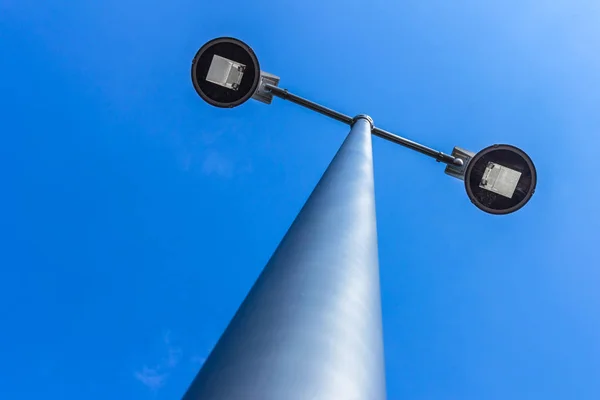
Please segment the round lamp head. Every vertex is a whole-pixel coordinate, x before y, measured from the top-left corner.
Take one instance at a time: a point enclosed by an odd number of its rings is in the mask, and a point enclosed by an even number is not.
[[[252,97],[260,81],[260,68],[256,55],[250,47],[241,41],[233,38],[221,37],[210,41],[200,48],[192,62],[191,75],[193,84],[196,91],[205,101],[214,106],[224,108],[230,108],[240,105]]]
[[[508,214],[516,211],[525,205],[531,198],[535,190],[537,178],[535,167],[529,156],[521,150],[513,146],[497,144],[484,149],[475,155],[470,161],[465,172],[464,180],[467,193],[470,199],[479,209],[492,214]]]

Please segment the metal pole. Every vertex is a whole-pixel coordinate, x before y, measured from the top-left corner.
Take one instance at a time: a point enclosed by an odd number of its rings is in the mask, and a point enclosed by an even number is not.
[[[347,138],[285,236],[184,396],[184,400],[382,400],[386,398],[380,296],[371,137],[372,121],[367,116],[358,116]]]
[[[462,166],[463,160],[428,147],[413,141],[373,126],[372,133],[377,136],[392,142],[419,152],[423,154],[436,159],[436,161],[451,165]],[[353,119],[347,115],[341,113],[304,98],[291,93],[287,89],[283,89],[271,84],[265,84],[264,89],[276,96],[320,113],[334,119],[347,124],[352,124]]]

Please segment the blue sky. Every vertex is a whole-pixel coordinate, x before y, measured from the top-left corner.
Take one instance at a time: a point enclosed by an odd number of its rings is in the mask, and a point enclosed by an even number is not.
[[[188,72],[193,55],[206,40],[225,35],[240,37],[256,50],[264,70],[282,76],[281,86],[349,114],[370,113],[378,126],[447,152],[456,145],[476,151],[492,143],[513,143],[531,154],[539,173],[538,189],[530,204],[510,217],[485,215],[469,203],[461,182],[444,175],[441,164],[380,139],[373,139],[388,392],[390,399],[439,400],[462,399],[599,399],[600,395],[600,266],[597,255],[600,225],[597,150],[600,145],[600,4],[594,0],[416,1],[264,1],[242,2],[105,0],[101,2],[0,0],[0,321],[0,399],[23,399],[172,399],[181,396],[343,140],[348,127],[277,99],[270,107],[253,101],[233,110],[211,109],[194,93]]]

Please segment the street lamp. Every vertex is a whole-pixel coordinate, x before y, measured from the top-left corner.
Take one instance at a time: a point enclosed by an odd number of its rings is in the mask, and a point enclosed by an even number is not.
[[[474,153],[456,146],[449,155],[376,127],[367,115],[348,116],[277,87],[281,78],[260,70],[258,59],[252,49],[240,40],[224,37],[210,41],[200,48],[192,62],[191,75],[195,90],[209,104],[224,109],[239,106],[251,98],[269,104],[277,96],[352,126],[348,136],[184,396],[184,400],[249,399],[271,400],[330,399],[382,399],[386,397],[385,384],[373,174],[371,134],[419,152],[446,164],[445,173],[464,181],[468,197],[479,209],[492,214],[509,214],[521,208],[530,200],[536,185],[536,171],[531,159],[521,150],[511,145],[495,145]]]
[[[377,127],[373,127],[372,134],[422,153],[448,165],[445,172],[449,175],[465,181],[465,186],[469,199],[480,209],[492,214],[509,214],[521,208],[529,201],[535,190],[536,184],[536,170],[529,156],[518,148],[508,145],[495,145],[484,149],[476,154],[457,147],[448,155],[386,131]],[[354,119],[350,117],[290,93],[286,90],[278,87],[279,77],[261,71],[256,55],[248,45],[234,38],[219,38],[208,42],[197,53],[192,66],[192,81],[197,92],[207,102],[216,107],[230,108],[238,106],[251,98],[270,104],[274,95],[290,101],[350,125]]]

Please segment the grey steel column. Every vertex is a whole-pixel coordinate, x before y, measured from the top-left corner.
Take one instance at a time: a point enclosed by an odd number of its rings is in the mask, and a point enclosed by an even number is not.
[[[182,399],[189,400],[381,400],[386,398],[380,295],[371,136],[372,122],[368,117],[358,116],[352,130],[208,358]]]

